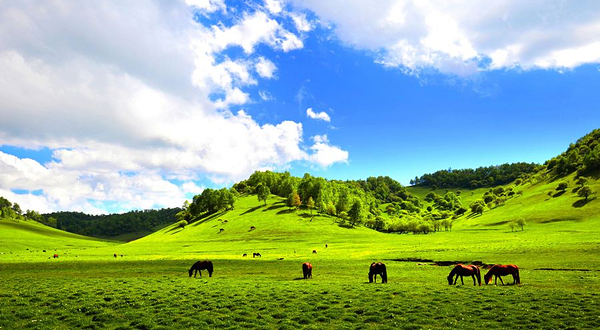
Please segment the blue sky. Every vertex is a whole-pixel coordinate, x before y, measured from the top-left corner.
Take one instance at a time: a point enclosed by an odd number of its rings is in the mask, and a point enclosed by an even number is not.
[[[369,176],[387,175],[405,184],[414,177],[441,169],[472,168],[520,161],[541,163],[561,152],[600,123],[600,4],[579,4],[550,1],[527,3],[506,0],[485,6],[474,0],[451,6],[443,1],[318,1],[306,0],[233,2],[221,0],[190,0],[165,4],[149,0],[142,2],[108,2],[104,5],[66,1],[39,6],[25,2],[0,4],[0,171],[0,194],[28,209],[43,211],[70,210],[99,213],[179,205],[206,187],[229,186],[259,169],[286,170],[299,177],[306,172],[330,179],[363,179]]]

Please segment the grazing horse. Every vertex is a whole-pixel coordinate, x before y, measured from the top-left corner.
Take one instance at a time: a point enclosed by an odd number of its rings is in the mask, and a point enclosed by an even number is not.
[[[201,278],[202,276],[201,270],[207,270],[209,274],[209,277],[212,277],[213,269],[213,265],[211,261],[207,260],[203,261],[198,261],[192,265],[192,266],[189,270],[189,277],[191,277],[193,273],[196,278],[196,274],[199,273]]]
[[[248,255],[245,253],[244,252],[243,257],[246,257]]]
[[[253,253],[253,258],[256,257],[261,257],[261,254],[259,253]]]
[[[57,258],[60,256],[58,254],[54,254],[53,257],[53,258]]]
[[[477,277],[477,282],[481,285],[481,281],[480,268],[475,265],[468,265],[468,266],[461,264],[457,264],[450,273],[447,278],[449,285],[456,285],[459,276],[460,276],[462,285],[464,285],[463,276],[471,276],[473,279],[475,286]],[[456,277],[453,282],[453,278],[456,274]]]
[[[312,278],[312,271],[313,267],[311,263],[307,262],[304,262],[302,265],[303,275],[304,279]]]
[[[513,284],[521,284],[520,279],[519,270],[518,266],[510,264],[511,265],[493,265],[485,275],[484,278],[485,284],[489,284],[491,282],[492,276],[495,276],[494,284],[497,284],[497,280],[500,279],[502,286],[504,283],[501,276],[512,275],[513,277]]]
[[[313,250],[312,252],[313,254],[317,254],[317,250]]]
[[[387,273],[385,264],[384,264],[380,262],[374,262],[370,265],[369,274],[369,283],[373,283],[374,279],[376,284],[376,278],[378,274],[380,275],[382,282],[383,283],[387,283]]]

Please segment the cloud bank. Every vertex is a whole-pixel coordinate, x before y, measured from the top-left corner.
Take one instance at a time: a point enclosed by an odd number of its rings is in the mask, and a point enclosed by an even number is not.
[[[203,189],[195,182],[207,178],[220,183],[242,179],[258,168],[284,168],[294,161],[322,164],[318,150],[304,145],[302,124],[290,121],[260,124],[239,107],[251,100],[244,88],[258,84],[263,79],[276,79],[277,64],[255,51],[260,45],[282,54],[303,48],[302,38],[286,28],[285,19],[294,27],[292,19],[282,13],[281,2],[268,1],[266,10],[238,12],[231,24],[204,25],[193,19],[195,14],[206,17],[217,13],[227,14],[229,9],[224,1],[206,0],[188,0],[184,2],[147,1],[140,2],[2,2],[0,9],[0,144],[32,149],[46,147],[53,150],[51,162],[43,163],[0,152],[0,194],[21,204],[24,209],[35,209],[43,212],[57,210],[76,210],[96,213],[181,205],[185,198]],[[242,49],[241,55],[232,56],[227,52],[233,48]]]

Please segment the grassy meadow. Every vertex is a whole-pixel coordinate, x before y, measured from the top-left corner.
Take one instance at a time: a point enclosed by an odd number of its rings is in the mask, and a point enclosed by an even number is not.
[[[121,329],[224,328],[322,329],[463,328],[475,326],[497,329],[508,328],[545,328],[588,329],[597,327],[600,317],[600,204],[594,197],[582,204],[573,189],[555,197],[556,182],[519,186],[524,194],[478,216],[466,215],[457,220],[452,230],[422,235],[380,233],[363,227],[347,228],[331,217],[288,208],[280,197],[271,196],[265,207],[254,195],[237,200],[234,210],[209,216],[182,228],[169,226],[143,238],[125,244],[74,235],[26,221],[0,221],[0,317],[0,329],[30,328],[37,329],[107,328]],[[514,263],[521,268],[522,285],[473,286],[472,279],[465,277],[463,285],[449,286],[446,278],[452,267],[435,265],[441,261],[459,262]],[[368,284],[368,264],[377,260],[387,264],[389,283]],[[192,263],[204,259],[212,260],[215,267],[214,277],[189,278],[187,272]],[[528,220],[524,230],[512,231],[506,223],[520,216]],[[303,280],[300,265],[309,260],[314,266],[313,279]],[[463,204],[482,195],[485,190],[462,191]],[[262,258],[252,258],[252,252],[261,252]],[[599,192],[600,185],[593,181],[593,190]],[[55,253],[60,254],[58,259],[48,258]],[[512,278],[505,276],[505,283],[512,283]]]

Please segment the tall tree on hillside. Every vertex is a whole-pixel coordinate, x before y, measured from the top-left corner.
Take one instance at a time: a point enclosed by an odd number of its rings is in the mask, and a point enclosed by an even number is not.
[[[270,189],[265,185],[261,183],[257,186],[256,190],[259,202],[260,201],[264,201],[264,205],[266,206],[266,201],[268,198],[270,194]]]
[[[309,199],[306,206],[310,210],[310,214],[312,215],[312,211],[315,207],[315,203],[312,197],[309,197]]]
[[[291,208],[293,207],[297,209],[300,207],[301,203],[301,199],[298,193],[294,190],[289,195],[286,202],[287,206]]]
[[[363,218],[363,207],[361,202],[358,198],[353,204],[349,212],[348,211],[348,216],[350,221],[350,225],[353,227],[361,222]]]

